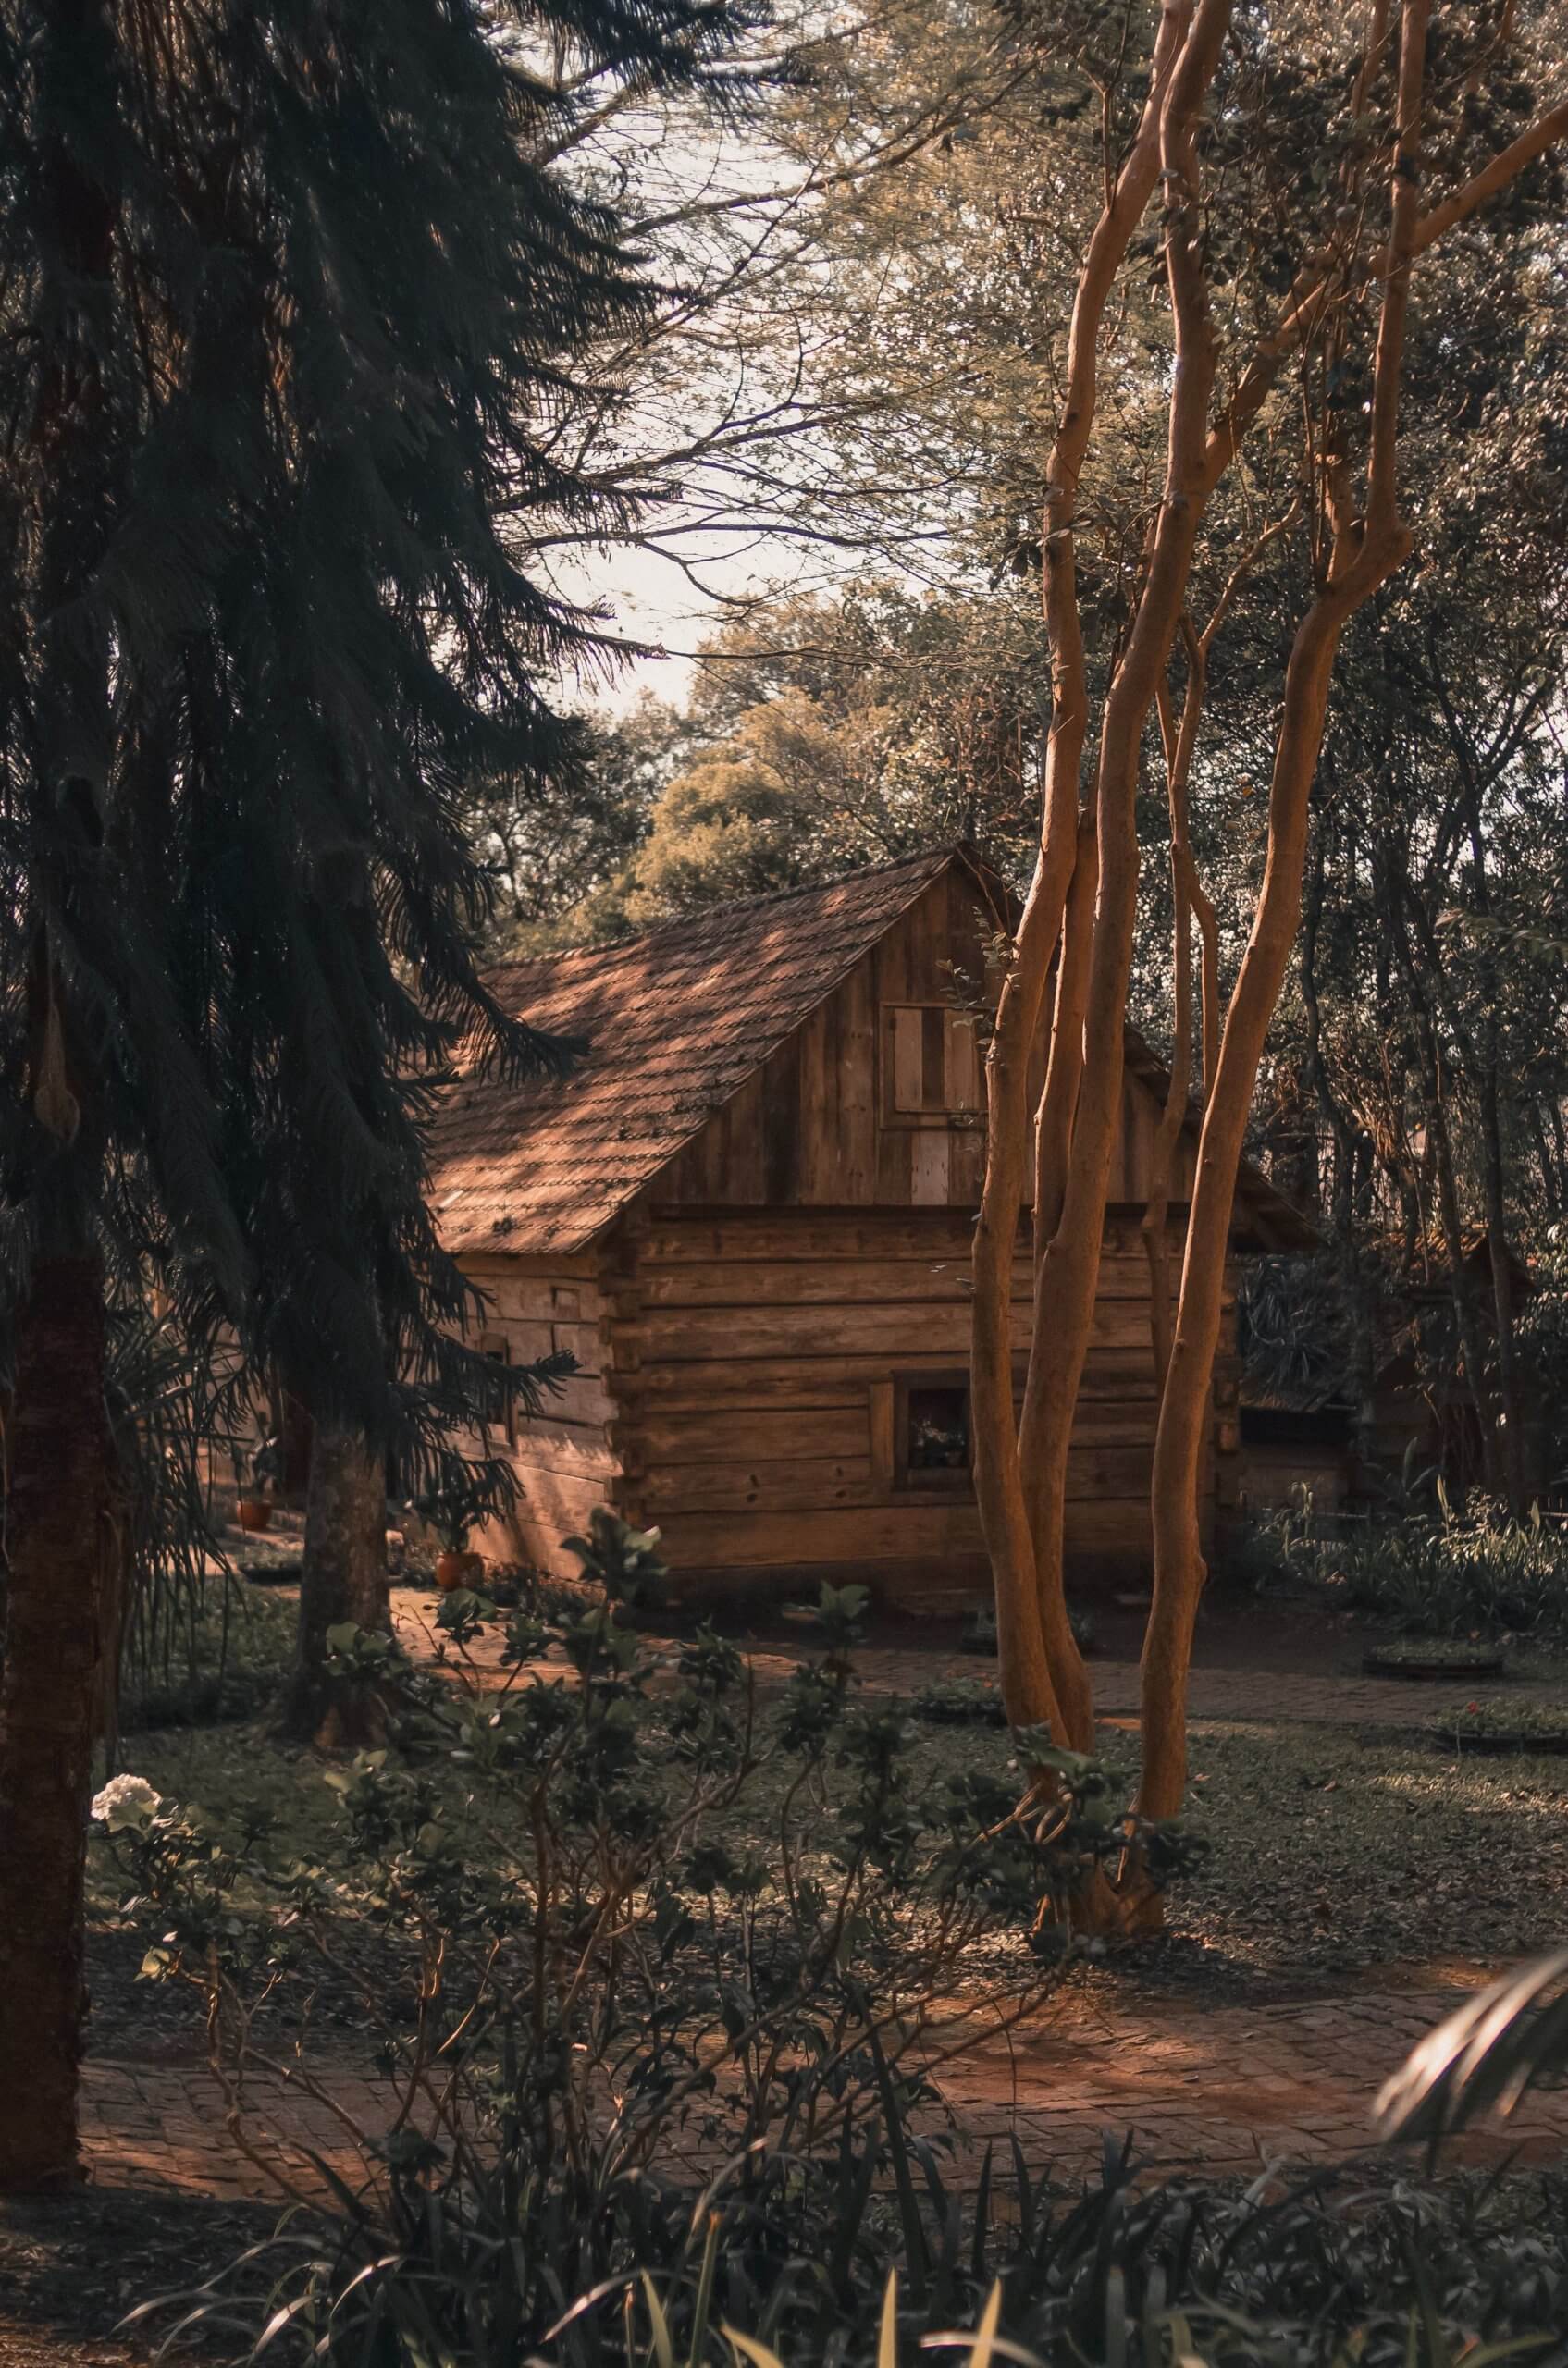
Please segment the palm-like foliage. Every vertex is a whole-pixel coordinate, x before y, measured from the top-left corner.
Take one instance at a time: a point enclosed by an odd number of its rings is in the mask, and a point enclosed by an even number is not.
[[[1380,2091],[1376,2113],[1380,2134],[1389,2141],[1425,2140],[1432,2145],[1488,2113],[1509,2115],[1530,2088],[1568,2069],[1568,1951],[1559,1951],[1516,1968],[1481,1991],[1430,2032]]]

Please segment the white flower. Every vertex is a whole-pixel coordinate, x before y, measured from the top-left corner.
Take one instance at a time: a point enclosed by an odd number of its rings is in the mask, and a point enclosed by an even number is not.
[[[111,1833],[126,1830],[145,1830],[162,1805],[162,1797],[145,1779],[127,1773],[112,1778],[93,1799],[90,1815]]]

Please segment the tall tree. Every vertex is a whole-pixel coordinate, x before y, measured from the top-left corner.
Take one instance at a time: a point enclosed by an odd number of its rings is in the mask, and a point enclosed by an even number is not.
[[[569,0],[525,13],[458,0],[398,0],[369,14],[334,0],[232,0],[147,9],[118,0],[4,0],[0,7],[0,333],[6,359],[0,411],[0,1215],[15,1342],[6,1650],[0,1726],[0,2186],[35,2185],[75,2174],[83,1834],[111,1477],[102,1411],[104,1244],[141,1190],[154,1195],[173,1237],[177,1283],[193,1313],[225,1317],[321,1419],[428,1474],[449,1462],[478,1373],[459,1335],[474,1309],[422,1201],[422,1117],[432,1081],[460,1033],[503,1064],[562,1056],[493,1005],[475,967],[488,884],[460,828],[461,783],[502,773],[546,782],[569,751],[538,681],[594,634],[525,570],[530,528],[600,515],[599,497],[555,447],[574,350],[648,304],[613,219],[550,166],[575,129],[580,89],[702,83],[735,31],[725,0]],[[577,74],[533,67],[539,44]]]
[[[1082,253],[1045,484],[1043,583],[1054,693],[1039,853],[989,1051],[988,1166],[977,1240],[973,1371],[977,1486],[996,1579],[1004,1688],[1010,1718],[1047,1723],[1064,1742],[1086,1746],[1093,1731],[1090,1682],[1068,1623],[1062,1582],[1067,1455],[1093,1311],[1122,1076],[1121,1041],[1139,896],[1138,797],[1145,733],[1182,635],[1204,549],[1301,500],[1301,597],[1272,734],[1266,854],[1247,943],[1213,1054],[1180,1286],[1163,1383],[1152,1491],[1155,1585],[1142,1662],[1143,1812],[1175,1815],[1185,1787],[1185,1676],[1203,1579],[1197,1490],[1235,1185],[1263,1046],[1296,936],[1308,808],[1338,646],[1348,623],[1405,560],[1414,537],[1400,510],[1398,436],[1408,312],[1417,263],[1568,132],[1568,105],[1549,103],[1549,22],[1518,9],[1482,26],[1446,11],[1430,74],[1427,0],[1377,1],[1355,22],[1310,10],[1234,13],[1226,0],[1161,8],[1133,123],[1107,142],[1102,208]],[[1095,699],[1077,574],[1082,487],[1101,413],[1108,323],[1157,187],[1169,327],[1154,366],[1144,342],[1115,380],[1124,407],[1157,386],[1166,446],[1162,488],[1125,543],[1125,597]],[[1032,1163],[1035,1321],[1021,1415],[1015,1418],[1010,1307],[1015,1240]],[[1049,1009],[1051,1049],[1039,1112],[1027,1106],[1029,1054]],[[1282,478],[1269,453],[1303,421],[1305,447]],[[1290,191],[1273,176],[1289,155]]]

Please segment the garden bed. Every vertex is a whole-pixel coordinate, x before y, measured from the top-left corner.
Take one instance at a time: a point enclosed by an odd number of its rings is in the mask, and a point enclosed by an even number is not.
[[[1367,1649],[1363,1656],[1363,1671],[1369,1675],[1399,1678],[1417,1682],[1452,1682],[1460,1678],[1502,1676],[1506,1671],[1506,1658],[1500,1646],[1426,1636],[1398,1639]]]
[[[1457,1710],[1445,1712],[1430,1721],[1427,1732],[1441,1748],[1495,1754],[1568,1756],[1568,1705],[1526,1704],[1505,1696],[1467,1703]]]

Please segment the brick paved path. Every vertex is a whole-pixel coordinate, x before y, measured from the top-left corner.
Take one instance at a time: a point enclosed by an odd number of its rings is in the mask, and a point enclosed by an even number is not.
[[[1416,2041],[1460,2000],[1460,1988],[1371,1992],[1303,2004],[1204,2008],[1172,2002],[1102,2014],[1071,1998],[1009,2033],[981,2040],[937,2077],[964,2152],[972,2160],[985,2141],[1018,2134],[1030,2164],[1073,2177],[1093,2169],[1105,2134],[1135,2133],[1138,2152],[1153,2168],[1252,2174],[1269,2162],[1307,2163],[1364,2149],[1375,2092]],[[87,2152],[99,2183],[157,2186],[222,2197],[280,2195],[284,2189],[236,2149],[225,2122],[225,2099],[202,2064],[112,2060],[90,2063],[85,2086]],[[256,2152],[301,2189],[319,2186],[309,2154],[322,2154],[352,2187],[363,2182],[364,2162],[331,2108],[289,2085],[263,2078],[250,2083],[243,2126]],[[1535,2096],[1508,2126],[1469,2136],[1456,2152],[1470,2161],[1554,2159],[1568,2149],[1568,2094]],[[394,2112],[390,2090],[366,2071],[340,2062],[327,2075],[333,2095],[368,2136],[385,2131]]]
[[[1078,2172],[1098,2158],[1104,2132],[1137,2131],[1141,2151],[1154,2165],[1251,2172],[1268,2160],[1309,2161],[1364,2146],[1373,2096],[1412,2045],[1484,1972],[1475,1967],[1446,1988],[1364,1991],[1307,2004],[1206,2007],[1179,1999],[1103,2012],[1068,1997],[1031,2026],[974,2045],[937,2082],[963,2138],[975,2147],[1016,2128],[1031,2161]],[[231,2196],[280,2192],[236,2147],[225,2121],[225,2102],[201,2061],[169,2055],[93,2060],[85,2082],[86,2145],[97,2179]],[[1194,1720],[1414,1726],[1437,1708],[1469,1698],[1475,1684],[1421,1685],[1356,1676],[1196,1668],[1191,1679]],[[246,2124],[259,2152],[304,2185],[315,2184],[313,2152],[356,2185],[360,2160],[339,2117],[293,2084],[261,2078],[250,2086]],[[954,1652],[950,1636],[873,1646],[857,1659],[869,1689],[910,1695],[937,1675],[983,1673],[985,1663]],[[1540,2158],[1568,2148],[1568,2095],[1532,2099],[1512,2125],[1463,2141],[1473,2159]],[[354,2121],[374,2135],[390,2121],[389,2091],[364,2069],[336,2062],[327,2084]],[[1136,1664],[1095,1660],[1097,1699],[1107,1721],[1129,1718],[1137,1708]],[[395,1598],[400,1631],[412,1652],[432,1651],[434,1599],[403,1589]],[[809,1642],[768,1644],[751,1650],[759,1684],[780,1684]],[[475,1649],[485,1683],[501,1680],[493,1640]],[[1561,1685],[1519,1683],[1521,1701],[1560,1695]]]
[[[1292,1722],[1417,1728],[1431,1715],[1499,1689],[1498,1682],[1467,1678],[1454,1683],[1424,1683],[1347,1674],[1278,1674],[1244,1670],[1192,1668],[1189,1680],[1189,1713],[1193,1720],[1243,1722],[1283,1720]],[[917,1645],[870,1649],[854,1657],[856,1669],[870,1690],[910,1696],[936,1678],[986,1675],[990,1665],[979,1657],[932,1651]],[[1098,1716],[1107,1723],[1137,1716],[1139,1702],[1138,1663],[1095,1659],[1090,1664]],[[801,1655],[771,1645],[749,1654],[759,1683],[782,1683]],[[1508,1682],[1507,1694],[1522,1702],[1561,1702],[1565,1687],[1561,1680]]]
[[[364,2184],[364,2161],[340,2114],[289,2081],[263,2076],[248,2078],[240,2127],[258,2161],[250,2158],[236,2141],[228,2120],[229,2100],[204,2060],[193,2050],[88,2060],[83,2085],[84,2151],[97,2184],[164,2187],[226,2200],[247,2197],[281,2198],[290,2186],[314,2194],[323,2186],[312,2155],[322,2157],[352,2189]],[[387,2131],[398,2108],[389,2088],[364,2070],[336,2061],[320,2066],[322,2080],[358,2129],[374,2138]]]
[[[1281,1673],[1243,1668],[1195,1666],[1189,1674],[1189,1711],[1193,1720],[1245,1722],[1284,1720],[1293,1723],[1419,1728],[1431,1716],[1500,1689],[1499,1681],[1469,1678],[1439,1683],[1369,1677],[1359,1672],[1359,1647],[1347,1646],[1345,1671]],[[855,1667],[865,1689],[910,1697],[934,1680],[986,1677],[994,1671],[989,1659],[955,1649],[950,1630],[926,1642],[874,1643],[855,1654]],[[1139,1703],[1138,1663],[1094,1657],[1090,1663],[1099,1717],[1110,1724],[1136,1716]],[[429,1659],[438,1641],[432,1622],[438,1597],[401,1589],[393,1598],[395,1624],[407,1650],[415,1658]],[[761,1688],[781,1684],[812,1648],[809,1632],[803,1628],[798,1645],[772,1641],[748,1646],[749,1663]],[[1561,1702],[1566,1686],[1560,1678],[1504,1681],[1502,1689],[1522,1704]],[[475,1673],[486,1684],[505,1682],[498,1638],[485,1635],[470,1648]]]
[[[973,2140],[1004,2140],[1015,2128],[1031,2162],[1066,2159],[1075,2166],[1098,2151],[1101,2132],[1136,2132],[1138,2153],[1154,2168],[1253,2173],[1270,2162],[1307,2163],[1366,2148],[1371,2104],[1381,2084],[1430,2027],[1461,2003],[1457,1991],[1422,1990],[1265,2006],[1174,2007],[1167,2004],[1095,2018],[1081,2014],[981,2043],[939,2081],[945,2099]],[[1477,2161],[1555,2159],[1568,2147],[1568,2094],[1533,2097],[1511,2123],[1465,2137],[1453,2158]]]

